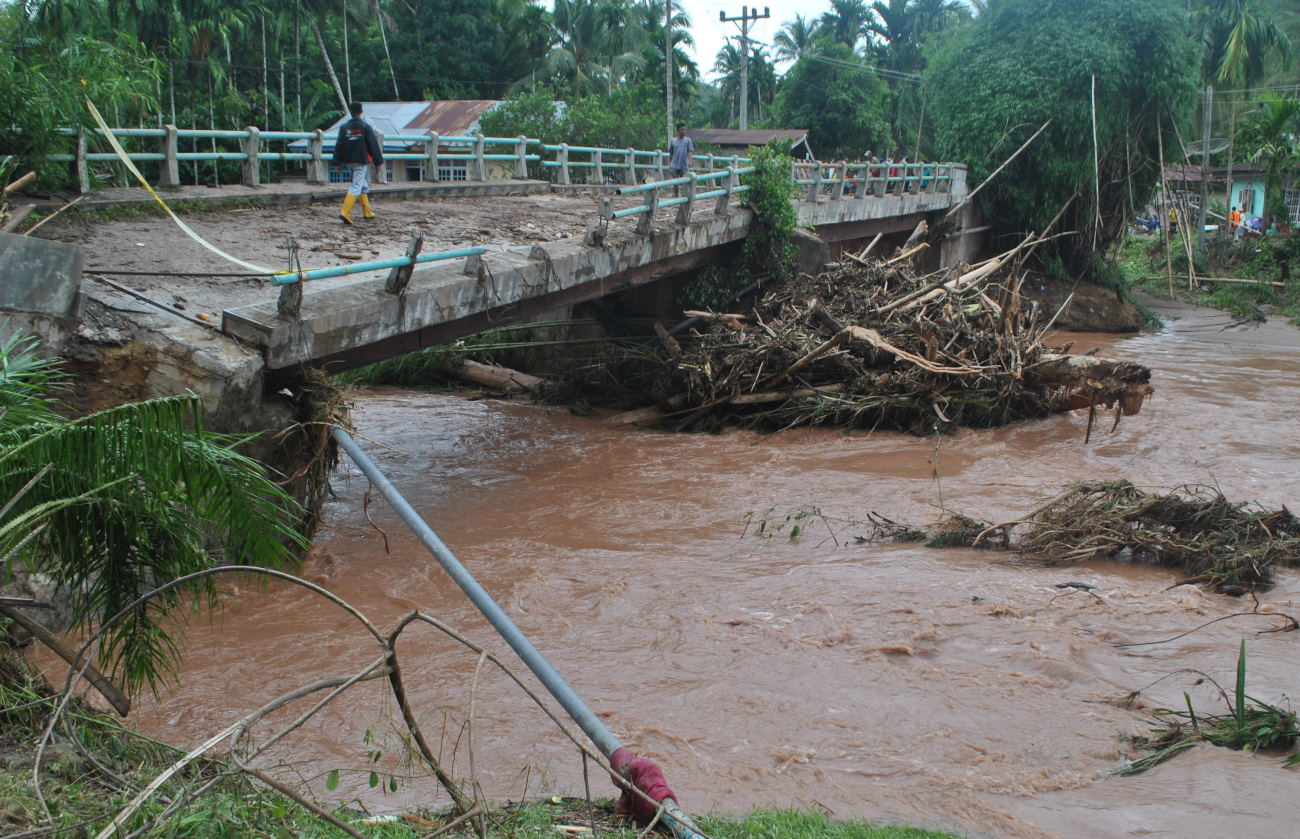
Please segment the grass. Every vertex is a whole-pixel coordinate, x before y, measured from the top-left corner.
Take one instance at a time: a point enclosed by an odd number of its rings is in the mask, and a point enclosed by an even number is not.
[[[1295,713],[1251,697],[1246,692],[1246,647],[1244,639],[1240,646],[1234,691],[1231,697],[1221,689],[1227,708],[1227,714],[1197,714],[1189,694],[1184,693],[1185,710],[1164,709],[1153,712],[1156,721],[1152,735],[1133,738],[1134,745],[1153,750],[1151,754],[1120,767],[1116,774],[1125,775],[1139,774],[1202,742],[1225,748],[1254,752],[1280,752],[1293,749],[1300,741],[1300,726]],[[1293,752],[1283,763],[1287,766],[1300,765],[1300,753]]]
[[[1300,325],[1300,284],[1292,281],[1300,276],[1300,233],[1282,237],[1254,238],[1234,243],[1226,239],[1211,240],[1204,254],[1195,259],[1197,276],[1255,280],[1255,284],[1205,282],[1197,289],[1188,289],[1188,261],[1185,252],[1175,246],[1171,259],[1174,295],[1179,299],[1224,310],[1244,319],[1261,319],[1268,313],[1284,316],[1296,325]],[[1131,237],[1121,246],[1116,263],[1123,283],[1154,296],[1169,298],[1170,290],[1163,240],[1157,237]],[[1267,284],[1284,281],[1282,288]]]
[[[55,699],[50,689],[17,657],[0,646],[0,836],[90,836],[105,826],[135,795],[132,785],[141,789],[181,755],[180,750],[134,733],[77,701],[64,713],[68,723],[42,757],[41,786],[54,823],[47,823],[32,783],[32,757]],[[335,839],[349,835],[299,804],[253,782],[218,761],[198,761],[176,775],[124,827],[123,835],[157,821],[140,835],[152,839]],[[835,822],[820,814],[793,810],[760,810],[742,818],[702,817],[699,826],[714,839],[946,839],[952,834],[858,821]],[[592,815],[604,839],[635,839],[642,830],[612,813],[613,800],[594,801],[557,797],[494,809],[487,816],[488,835],[494,839],[556,839],[558,824],[588,824]],[[332,814],[370,839],[415,839],[450,821],[446,814],[424,812],[369,824],[364,813],[339,809]],[[215,786],[164,817],[164,800],[179,800],[214,778]],[[476,835],[470,828],[458,828],[444,835],[465,839]]]

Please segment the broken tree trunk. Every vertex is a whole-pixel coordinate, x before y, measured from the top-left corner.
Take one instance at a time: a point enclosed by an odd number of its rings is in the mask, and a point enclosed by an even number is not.
[[[469,360],[446,361],[441,370],[446,374],[470,382],[502,390],[516,392],[530,392],[543,383],[544,379],[497,365],[486,364]]]

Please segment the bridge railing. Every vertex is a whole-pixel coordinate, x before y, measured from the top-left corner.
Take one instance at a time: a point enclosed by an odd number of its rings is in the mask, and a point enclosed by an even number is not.
[[[844,162],[797,161],[791,165],[791,177],[797,185],[803,188],[805,200],[814,201],[829,199],[860,198],[927,192],[946,192],[950,189],[954,164],[944,163]]]
[[[630,184],[664,180],[667,158],[665,151],[548,144],[534,137],[487,137],[480,134],[442,136],[432,131],[388,135],[375,131],[381,145],[403,144],[405,150],[385,152],[385,162],[413,164],[418,178],[401,177],[397,180],[486,182],[493,179],[528,178],[530,164],[539,168],[543,176],[560,184]],[[252,187],[261,184],[265,162],[303,164],[308,184],[330,183],[329,158],[325,152],[326,133],[320,130],[298,132],[265,130],[252,126],[241,130],[185,129],[170,125],[159,128],[110,128],[132,162],[158,164],[157,185],[169,189],[181,185],[181,164],[195,164],[194,182],[200,182],[197,166],[206,162],[240,162],[240,183]],[[119,162],[115,151],[91,147],[105,131],[64,129],[61,133],[76,138],[75,152],[45,155],[43,160],[72,163],[82,194],[91,191],[93,165]],[[722,155],[694,155],[694,166],[708,172],[749,163],[748,158]],[[379,173],[377,181],[387,182],[389,171]],[[197,150],[201,140],[209,149]]]
[[[730,212],[733,198],[750,190],[749,186],[741,185],[739,177],[756,172],[756,167],[728,168],[709,172],[690,172],[685,176],[619,188],[617,195],[644,195],[646,203],[615,210],[611,198],[603,195],[597,202],[597,226],[587,235],[588,242],[595,244],[603,243],[607,235],[609,223],[618,219],[639,216],[636,228],[638,235],[649,235],[654,232],[658,211],[676,206],[675,225],[681,227],[689,223],[697,202],[714,200],[714,214],[725,215]],[[673,191],[673,198],[663,197],[669,189]]]

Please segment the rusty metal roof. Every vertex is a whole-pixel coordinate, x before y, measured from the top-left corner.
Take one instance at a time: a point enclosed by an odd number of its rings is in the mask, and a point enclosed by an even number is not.
[[[467,136],[476,129],[482,117],[502,103],[496,100],[442,100],[431,102],[403,128],[410,131],[429,131],[444,136]]]
[[[502,103],[496,100],[442,100],[429,102],[362,102],[363,109],[362,118],[387,137],[404,134],[416,134],[428,131],[438,133],[441,137],[456,136],[468,136],[476,129],[481,117]],[[338,120],[324,131],[324,151],[331,154],[339,127],[351,116],[346,116]],[[386,140],[384,146],[386,152],[404,151],[415,143],[396,143]],[[306,149],[307,141],[299,140],[289,144],[290,149]]]

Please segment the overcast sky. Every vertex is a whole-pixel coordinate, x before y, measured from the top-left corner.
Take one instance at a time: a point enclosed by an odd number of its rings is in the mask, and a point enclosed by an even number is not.
[[[713,79],[713,65],[728,36],[739,40],[740,31],[739,22],[719,22],[719,12],[725,12],[728,17],[740,17],[745,2],[730,3],[719,0],[678,0],[692,21],[691,33],[695,41],[695,59],[703,76],[707,79]],[[770,18],[756,21],[750,27],[750,37],[770,47],[774,36],[785,23],[793,20],[796,14],[802,14],[810,20],[815,19],[830,8],[829,0],[769,0],[756,6],[749,4],[749,10],[761,13],[766,6],[770,11]]]

